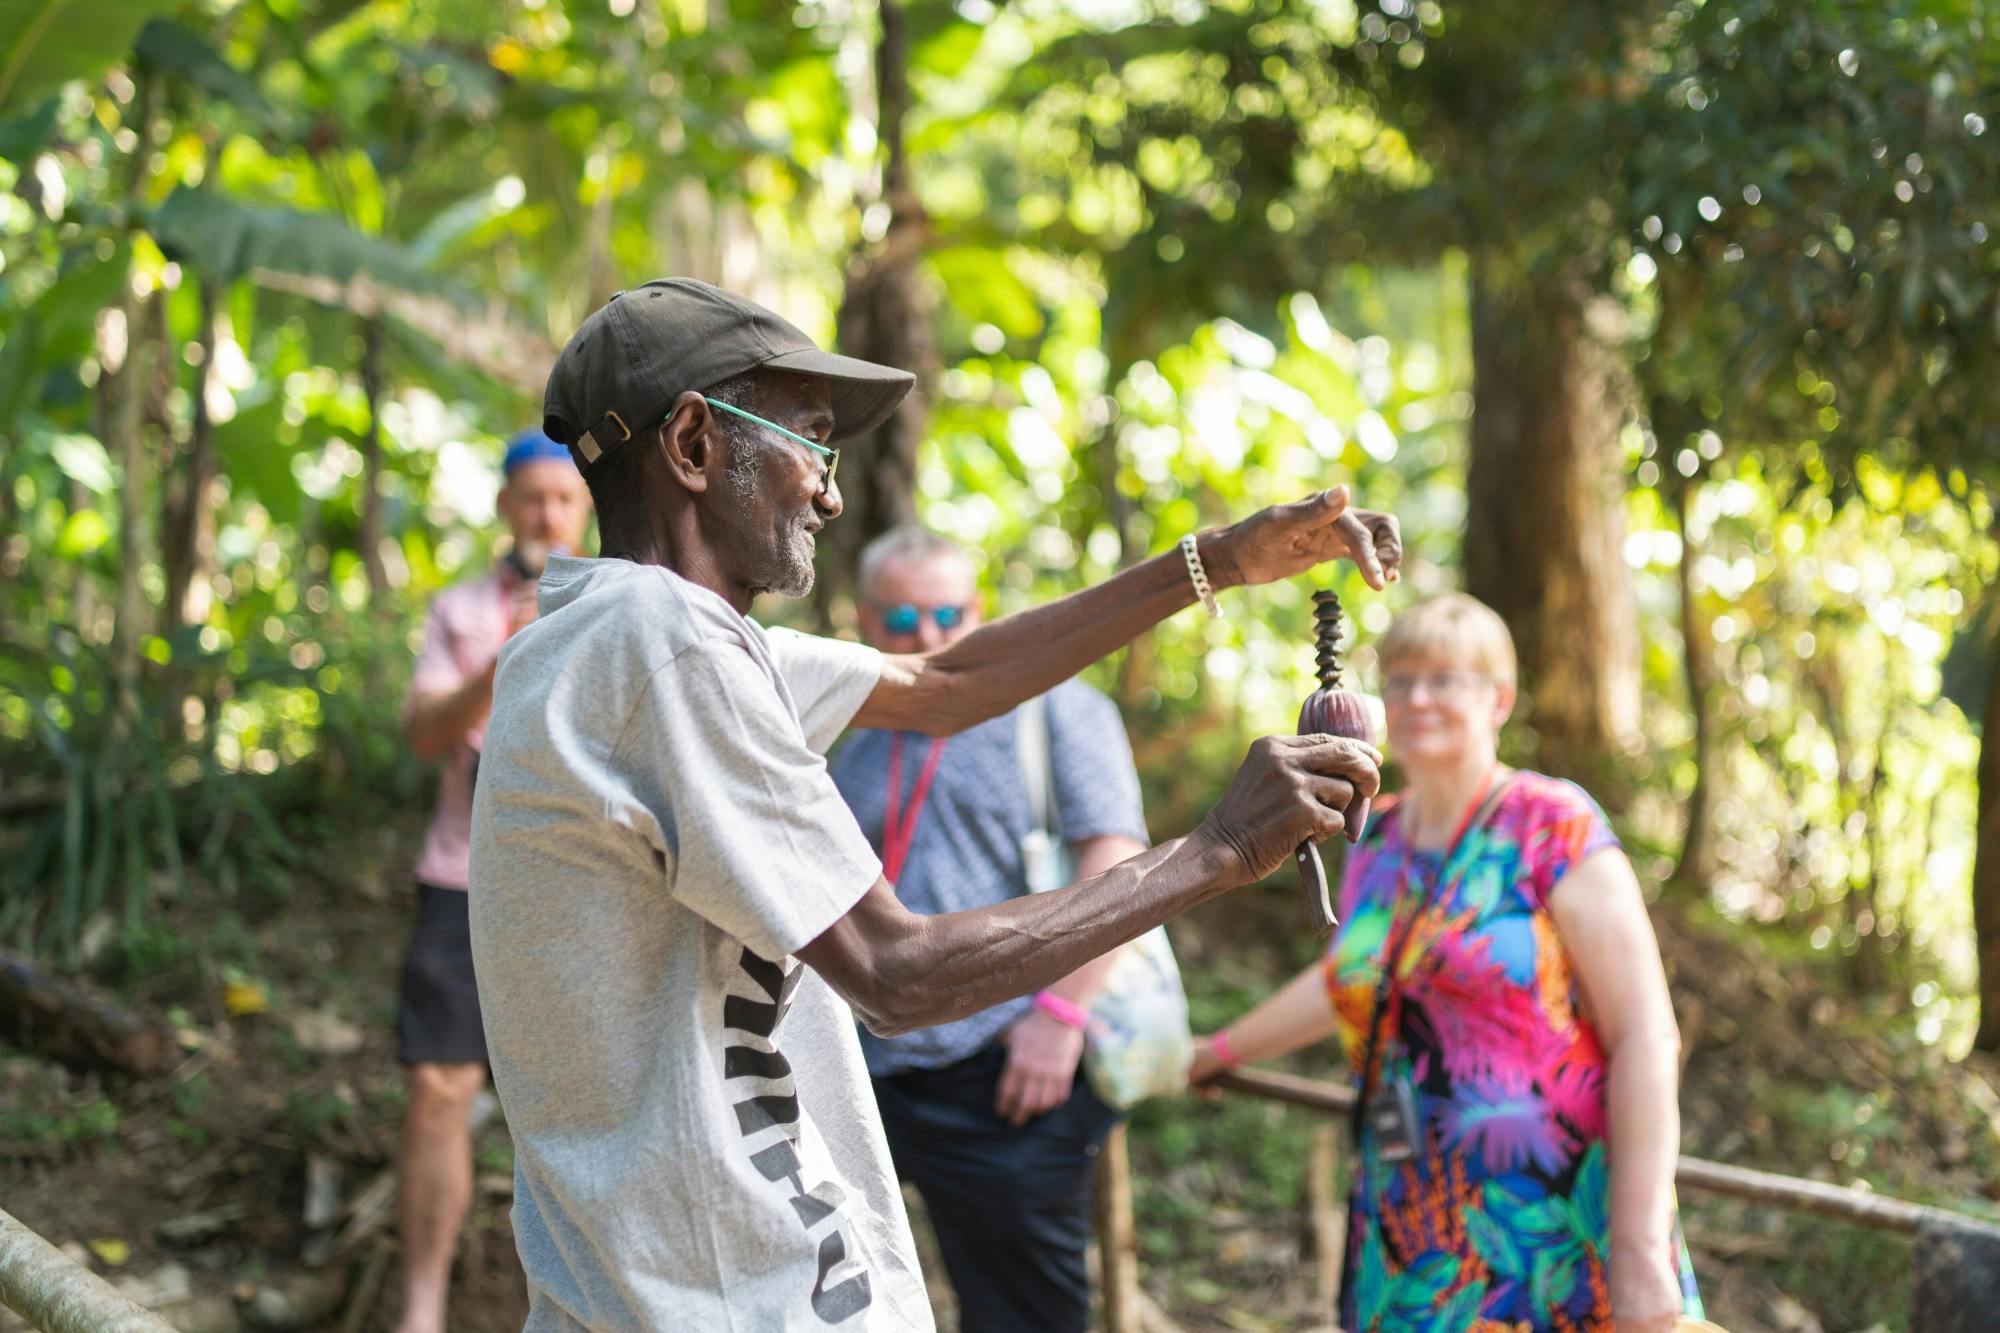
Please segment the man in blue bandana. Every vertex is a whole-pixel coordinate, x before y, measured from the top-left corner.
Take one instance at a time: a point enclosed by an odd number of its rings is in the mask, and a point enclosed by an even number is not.
[[[417,917],[401,978],[398,1012],[398,1056],[408,1069],[408,1101],[399,1166],[399,1218],[403,1256],[403,1312],[397,1333],[435,1333],[443,1329],[452,1253],[469,1206],[473,1181],[469,1111],[487,1078],[487,1057],[468,934],[467,890],[473,785],[490,706],[495,662],[503,642],[536,618],[536,585],[550,553],[577,551],[591,515],[588,491],[566,448],[536,429],[514,438],[505,452],[497,510],[511,533],[511,544],[497,565],[440,593],[433,603],[405,708],[406,730],[418,756],[442,761],[439,792],[416,871]]]

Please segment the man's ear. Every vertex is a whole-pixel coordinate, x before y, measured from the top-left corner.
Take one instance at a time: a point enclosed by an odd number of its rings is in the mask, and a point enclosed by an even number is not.
[[[685,491],[695,494],[706,492],[711,478],[727,464],[720,456],[721,432],[717,429],[713,414],[700,393],[686,390],[677,399],[667,419],[659,428],[661,450],[669,470]]]

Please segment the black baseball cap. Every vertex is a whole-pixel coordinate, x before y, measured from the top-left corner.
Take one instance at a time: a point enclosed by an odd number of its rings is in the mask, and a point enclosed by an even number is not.
[[[835,441],[863,433],[885,421],[915,383],[910,372],[823,351],[798,328],[753,301],[692,278],[665,278],[617,294],[584,321],[561,351],[546,383],[543,430],[571,450],[579,467],[586,469],[608,451],[663,421],[682,392],[705,390],[727,379],[761,368],[821,378],[831,386]]]

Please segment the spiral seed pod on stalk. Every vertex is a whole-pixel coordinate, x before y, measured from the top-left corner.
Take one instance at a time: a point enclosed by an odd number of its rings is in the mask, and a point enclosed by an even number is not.
[[[1373,723],[1360,695],[1342,687],[1339,654],[1343,615],[1337,594],[1327,589],[1314,592],[1316,632],[1316,667],[1321,686],[1303,703],[1297,728],[1300,735],[1327,734],[1375,744]],[[1309,841],[1299,845],[1296,856],[1307,899],[1308,912],[1316,935],[1327,935],[1336,925],[1326,869],[1315,845]],[[1370,804],[1369,798],[1357,793],[1344,812],[1344,833],[1350,842],[1358,841],[1365,826]]]

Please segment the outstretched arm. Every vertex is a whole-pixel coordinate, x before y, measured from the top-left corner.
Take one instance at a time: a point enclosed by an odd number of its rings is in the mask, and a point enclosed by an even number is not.
[[[820,971],[874,1033],[887,1036],[958,1019],[1047,986],[1138,935],[1241,882],[1242,868],[1226,847],[1200,834],[1163,844],[1104,873],[1066,889],[1014,898],[995,906],[933,916],[910,913],[882,879],[840,921],[798,952],[800,958]]]
[[[1202,902],[1274,871],[1301,841],[1319,841],[1340,831],[1346,802],[1358,791],[1372,795],[1379,785],[1379,754],[1363,743],[1322,736],[1265,738],[1255,743],[1226,796],[1194,834],[1152,849],[1069,888],[1011,899],[995,906],[934,916],[917,915],[905,909],[882,879],[844,917],[797,953],[842,995],[871,1029],[886,1036],[962,1017],[1054,983],[1080,966]]]
[[[949,735],[996,716],[1045,691],[1122,646],[1196,600],[1182,554],[1176,549],[1146,560],[1093,587],[985,625],[932,654],[886,656],[880,680],[851,725]],[[1291,577],[1335,557],[1354,560],[1371,586],[1379,588],[1395,577],[1403,553],[1394,517],[1348,508],[1348,489],[1341,485],[1292,504],[1270,507],[1235,525],[1198,535],[1197,546],[1210,581],[1217,590]]]
[[[1325,962],[1316,960],[1248,1013],[1222,1028],[1234,1063],[1253,1064],[1276,1059],[1334,1034],[1336,1021],[1326,986]],[[1190,1085],[1200,1086],[1226,1071],[1231,1065],[1216,1052],[1213,1034],[1198,1040],[1195,1059],[1189,1073]]]

